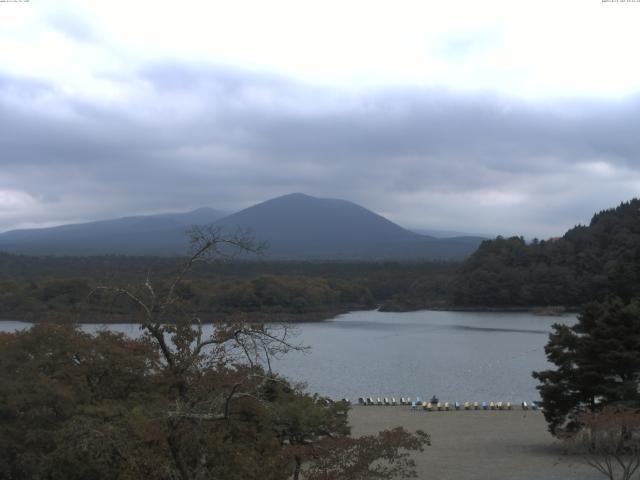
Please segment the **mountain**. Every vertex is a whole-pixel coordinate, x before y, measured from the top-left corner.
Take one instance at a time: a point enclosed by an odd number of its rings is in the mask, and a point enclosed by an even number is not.
[[[249,229],[257,241],[266,241],[269,245],[266,256],[272,259],[322,260],[426,259],[460,259],[472,253],[483,239],[479,237],[460,237],[441,239],[418,234],[405,229],[379,215],[351,202],[335,199],[323,199],[297,193],[274,198],[222,218],[219,212],[209,209],[202,209],[187,213],[123,218],[115,220],[69,225],[44,229],[21,230],[0,234],[0,249],[13,253],[79,255],[96,254],[127,254],[168,255],[183,254],[188,246],[184,232],[189,225],[211,223],[229,233],[239,229]]]
[[[91,255],[110,254],[143,255],[151,254],[164,255],[183,253],[187,248],[188,244],[185,232],[190,226],[212,223],[224,216],[222,212],[209,208],[202,208],[184,213],[173,213],[145,216],[134,216],[108,220],[66,225],[48,228],[14,230],[0,234],[0,250],[15,253],[43,255]]]
[[[229,231],[239,228],[249,228],[256,238],[269,243],[267,255],[272,258],[303,259],[413,259],[417,258],[440,259],[460,258],[472,253],[482,240],[473,238],[454,238],[444,240],[417,234],[403,228],[381,216],[354,203],[345,200],[317,198],[299,193],[294,193],[263,202],[219,220],[216,224]]]

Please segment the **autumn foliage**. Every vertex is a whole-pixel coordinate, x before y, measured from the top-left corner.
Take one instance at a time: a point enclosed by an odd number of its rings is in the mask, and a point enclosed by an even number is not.
[[[126,299],[140,311],[141,336],[136,339],[106,331],[91,335],[70,324],[36,324],[26,331],[0,334],[0,480],[38,479],[65,480],[120,479],[197,480],[206,479],[249,480],[394,478],[416,475],[407,452],[421,449],[430,439],[422,432],[411,434],[401,429],[359,438],[349,437],[348,404],[309,394],[270,371],[268,358],[300,347],[290,341],[289,327],[250,323],[238,315],[212,324],[211,334],[205,334],[199,318],[179,314],[179,289],[193,264],[221,245],[249,249],[243,238],[220,238],[216,232],[196,232],[193,254],[168,285],[160,287],[149,278],[136,287],[105,288],[100,292]]]

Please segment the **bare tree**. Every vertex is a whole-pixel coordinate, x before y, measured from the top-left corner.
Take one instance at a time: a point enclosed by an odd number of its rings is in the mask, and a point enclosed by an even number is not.
[[[415,465],[408,452],[419,451],[429,443],[429,436],[419,431],[413,434],[401,429],[381,432],[376,436],[351,438],[347,417],[348,405],[307,393],[271,372],[271,358],[287,352],[304,348],[291,341],[290,325],[253,324],[240,314],[213,322],[211,332],[205,332],[201,318],[187,315],[181,308],[181,287],[191,269],[200,262],[228,260],[244,253],[260,253],[265,246],[256,244],[244,230],[230,236],[215,228],[197,228],[191,231],[191,253],[169,282],[154,282],[149,274],[140,285],[121,287],[101,287],[97,289],[127,298],[137,306],[142,315],[141,327],[145,343],[158,359],[150,368],[159,399],[155,407],[150,405],[144,414],[153,419],[149,428],[159,432],[172,479],[197,480],[208,478],[228,478],[224,472],[232,471],[235,478],[259,478],[279,480],[290,477],[288,470],[296,478],[323,479],[408,478],[415,475]],[[231,462],[225,455],[237,459]]]
[[[183,372],[200,360],[204,350],[231,343],[234,348],[241,350],[248,362],[253,365],[257,361],[264,360],[270,371],[270,357],[301,347],[290,342],[291,328],[287,325],[272,326],[247,322],[241,314],[214,322],[212,334],[205,339],[203,335],[202,320],[197,316],[192,316],[180,310],[180,296],[178,292],[180,286],[194,266],[199,263],[231,260],[241,254],[261,254],[267,246],[263,243],[256,243],[248,231],[240,230],[230,236],[217,227],[193,227],[189,232],[191,246],[189,256],[168,284],[160,287],[154,283],[148,272],[143,285],[119,287],[100,286],[95,289],[126,297],[138,306],[143,316],[141,329],[156,342],[161,351],[163,360],[168,368],[177,372]]]
[[[247,321],[243,315],[237,315],[213,322],[211,333],[205,335],[202,320],[197,316],[190,316],[180,308],[180,286],[197,263],[230,260],[241,254],[260,254],[266,245],[256,243],[246,230],[230,235],[215,227],[195,227],[190,231],[191,247],[189,256],[168,283],[162,284],[154,282],[149,272],[141,285],[112,287],[100,286],[95,290],[126,297],[138,307],[143,317],[141,325],[145,338],[160,351],[160,361],[157,367],[167,378],[174,401],[173,408],[166,412],[167,442],[180,478],[184,480],[199,478],[204,474],[198,466],[207,464],[206,453],[202,452],[202,460],[188,462],[185,457],[193,457],[193,453],[184,454],[179,432],[183,422],[197,422],[191,427],[206,422],[230,420],[233,401],[249,396],[254,401],[263,401],[256,395],[261,383],[279,381],[271,372],[271,358],[292,350],[304,350],[302,346],[293,343],[291,327],[287,325],[255,324]],[[248,365],[243,374],[236,376],[235,382],[222,388],[206,378],[213,371],[227,371],[241,360]]]
[[[607,406],[603,410],[585,413],[578,418],[582,428],[577,432],[572,434],[569,438],[576,450],[584,455],[586,463],[601,473],[610,480],[629,480],[640,477],[636,475],[640,466],[640,412],[636,409],[613,406]]]

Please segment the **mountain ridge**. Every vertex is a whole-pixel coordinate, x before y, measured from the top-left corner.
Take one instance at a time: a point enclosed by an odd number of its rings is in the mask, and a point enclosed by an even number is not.
[[[51,255],[87,255],[114,254],[137,255],[180,255],[187,251],[189,243],[184,231],[191,225],[211,224],[228,233],[238,228],[249,229],[257,240],[267,242],[270,246],[265,256],[272,259],[316,260],[343,259],[460,259],[472,253],[483,238],[479,237],[465,237],[442,239],[418,234],[402,227],[378,214],[348,200],[319,198],[300,193],[294,193],[273,198],[228,215],[206,207],[183,213],[125,217],[115,219],[64,225],[40,229],[21,229],[0,234],[0,250],[12,253]]]

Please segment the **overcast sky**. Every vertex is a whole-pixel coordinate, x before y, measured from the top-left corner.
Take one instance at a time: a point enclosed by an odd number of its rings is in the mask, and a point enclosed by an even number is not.
[[[546,237],[558,235],[577,223],[588,222],[592,213],[640,195],[640,2],[605,2],[601,0],[367,1],[125,1],[0,2],[0,231],[130,215],[185,210],[206,206],[232,211],[291,191],[354,201],[404,226],[496,234]]]

